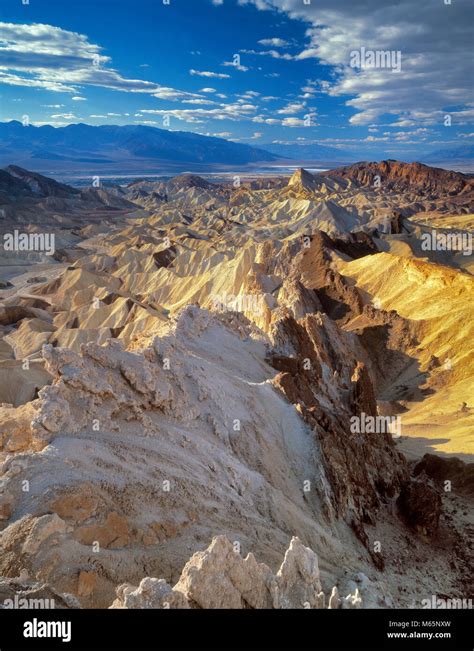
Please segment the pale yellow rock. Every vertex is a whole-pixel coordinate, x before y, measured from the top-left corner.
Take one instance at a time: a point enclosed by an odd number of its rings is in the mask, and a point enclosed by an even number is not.
[[[52,545],[57,544],[58,538],[68,533],[71,529],[57,514],[45,515],[36,519],[30,532],[23,545],[22,549],[23,553],[31,556],[37,553],[41,546],[47,542],[48,545]]]

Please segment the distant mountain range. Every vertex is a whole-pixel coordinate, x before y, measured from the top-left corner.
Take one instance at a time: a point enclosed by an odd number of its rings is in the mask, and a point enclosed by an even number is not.
[[[350,163],[359,161],[364,158],[379,159],[382,157],[372,154],[368,157],[366,153],[359,151],[353,152],[333,147],[326,146],[318,144],[290,144],[270,143],[261,145],[264,150],[287,159],[291,159],[299,161],[319,161],[327,163]],[[474,158],[474,145],[464,145],[457,147],[443,150],[429,151],[418,156],[405,156],[404,158],[407,162],[418,161],[426,163],[433,163],[461,161],[472,161]]]
[[[92,126],[80,123],[56,128],[49,125],[41,126],[24,126],[18,121],[0,123],[0,167],[13,164],[49,174],[62,173],[97,175],[106,174],[159,172],[175,174],[185,171],[198,171],[242,167],[249,165],[271,164],[285,160],[326,165],[331,166],[356,162],[364,157],[363,152],[351,152],[319,144],[292,144],[268,143],[259,148],[219,138],[181,131],[171,131],[143,125],[107,126]],[[473,145],[465,145],[461,147],[426,154],[416,159],[428,163],[472,161],[474,157]]]
[[[358,155],[338,148],[326,146],[318,144],[292,144],[271,143],[262,145],[262,149],[280,157],[301,161],[305,161],[348,162],[355,161],[360,159],[360,152]]]
[[[449,149],[434,151],[420,158],[423,162],[430,162],[451,161],[474,160],[474,145],[468,144],[465,145]]]
[[[14,164],[42,170],[93,168],[98,171],[126,166],[131,169],[146,169],[166,164],[171,168],[188,165],[243,165],[260,162],[270,162],[279,158],[275,154],[247,145],[189,132],[175,132],[142,125],[110,126],[92,126],[84,124],[74,124],[57,128],[48,125],[39,127],[22,125],[18,120],[0,124],[0,166]]]

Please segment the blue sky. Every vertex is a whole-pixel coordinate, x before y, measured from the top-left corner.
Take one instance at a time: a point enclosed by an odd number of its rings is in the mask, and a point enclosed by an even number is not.
[[[315,142],[357,152],[389,155],[397,158],[431,150],[452,148],[472,143],[474,110],[471,33],[473,3],[467,0],[393,0],[295,0],[169,0],[169,5],[160,0],[28,0],[2,0],[0,8],[0,120],[20,119],[27,114],[32,124],[64,125],[77,122],[92,124],[143,124],[175,130],[188,130],[256,145],[270,142],[307,143]],[[361,51],[393,53],[392,66],[381,63],[374,67],[364,55],[354,68],[353,53]],[[394,70],[397,55],[401,69]]]

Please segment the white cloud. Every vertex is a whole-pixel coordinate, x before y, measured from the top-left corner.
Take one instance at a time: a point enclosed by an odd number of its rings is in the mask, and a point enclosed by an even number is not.
[[[87,101],[87,98],[79,96],[73,96],[71,99],[74,101]]]
[[[262,56],[269,56],[275,59],[294,60],[295,58],[294,56],[288,53],[283,53],[283,54],[278,51],[273,49],[271,50],[262,50],[260,51],[252,49],[243,49],[239,52],[246,54]]]
[[[284,127],[298,127],[317,126],[316,119],[317,115],[314,111],[310,110],[302,118],[296,117],[285,117],[280,124]]]
[[[286,117],[288,118],[284,118],[282,122],[282,126],[295,127],[299,127],[304,126],[304,120],[299,118],[291,117]]]
[[[200,105],[217,105],[218,103],[212,100],[205,98],[196,98],[198,99],[183,100],[184,105],[185,104]]]
[[[281,123],[281,121],[275,118],[270,118],[260,115],[258,115],[252,118],[252,122],[263,124],[276,125]]]
[[[57,120],[59,119],[64,120],[79,120],[80,118],[71,113],[66,113],[68,114],[55,114],[51,115],[51,118]]]
[[[190,109],[173,109],[169,110],[155,109],[141,109],[140,114],[167,116],[173,117],[180,121],[197,124],[201,124],[205,123],[209,120],[216,120],[220,121],[224,120],[237,121],[241,121],[250,119],[255,115],[257,108],[254,104],[248,103],[235,102],[228,104],[221,104],[215,108],[207,109],[202,108]]]
[[[262,10],[276,9],[287,13],[292,19],[305,21],[308,25],[307,33],[308,41],[300,53],[292,57],[295,61],[316,57],[336,74],[326,90],[332,96],[353,97],[346,103],[356,111],[350,122],[355,125],[367,125],[377,121],[386,113],[396,116],[408,126],[427,123],[420,114],[439,111],[444,113],[448,107],[466,107],[472,100],[472,61],[468,54],[472,47],[472,25],[474,21],[474,4],[469,0],[456,0],[449,4],[427,0],[337,0],[320,0],[305,4],[300,0],[239,0],[240,5],[252,4]],[[350,53],[363,47],[374,50],[401,51],[401,72],[396,74],[389,69],[356,69],[350,67]],[[278,52],[256,52],[278,58]],[[462,118],[458,108],[458,120]]]
[[[124,92],[153,94],[159,98],[164,95],[168,99],[192,98],[192,94],[163,87],[156,83],[137,79],[127,79],[110,66],[111,58],[100,53],[102,49],[98,44],[90,43],[87,36],[46,24],[19,24],[0,22],[0,83],[48,90],[55,92],[65,92],[73,94],[75,101],[79,101],[78,87],[89,86],[96,86]]]
[[[227,61],[222,63],[223,66],[228,67],[233,67],[239,71],[243,72],[247,72],[249,69],[249,67],[231,61]]]
[[[278,114],[287,115],[297,114],[298,113],[304,110],[305,110],[306,105],[305,103],[301,103],[293,102],[295,103],[290,103],[286,106],[277,111]]]
[[[179,101],[195,99],[201,97],[197,94],[166,87],[161,87],[153,93],[153,96],[159,99],[171,101]]]
[[[264,46],[271,47],[281,47],[281,48],[289,46],[289,42],[283,39],[274,37],[275,38],[271,38],[263,39],[259,40],[258,43]]]
[[[46,79],[33,79],[29,78],[9,72],[3,72],[1,69],[1,50],[0,52],[0,83],[17,86],[21,86],[44,89],[56,92],[76,92],[75,88],[62,83]]]
[[[193,69],[190,69],[189,73],[192,75],[204,77],[213,78],[223,79],[230,78],[230,75],[223,73],[218,73],[211,71],[201,71]]]

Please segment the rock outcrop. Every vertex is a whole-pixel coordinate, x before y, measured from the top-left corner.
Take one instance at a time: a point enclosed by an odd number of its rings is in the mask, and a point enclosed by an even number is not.
[[[409,190],[421,193],[431,193],[440,192],[456,194],[472,191],[473,185],[472,178],[464,174],[439,168],[434,168],[417,162],[407,163],[394,160],[387,160],[376,163],[358,163],[342,168],[338,168],[322,173],[321,176],[338,177],[345,179],[349,179],[363,186],[373,185],[376,177],[380,178],[381,187],[385,189],[400,192]]]
[[[453,490],[470,497],[474,497],[474,463],[465,463],[461,459],[453,458],[444,458],[431,454],[425,454],[421,460],[415,466],[413,472],[415,476],[424,473],[444,489],[451,485]]]
[[[332,503],[337,513],[352,522],[354,518],[360,523],[373,523],[376,511],[383,498],[396,495],[408,477],[408,466],[405,460],[396,450],[391,436],[386,432],[363,434],[351,431],[351,417],[359,417],[363,414],[372,417],[377,416],[377,406],[373,387],[366,368],[349,352],[355,348],[351,336],[339,330],[325,314],[307,315],[299,323],[290,317],[276,323],[273,333],[276,350],[286,352],[286,358],[281,355],[273,358],[273,365],[284,370],[272,381],[295,406],[312,429],[321,449],[327,476],[332,488]]]
[[[397,500],[397,505],[402,516],[412,528],[427,536],[432,536],[437,532],[438,528],[442,505],[440,494],[435,488],[425,481],[419,479],[407,483],[403,488]]]
[[[224,536],[217,536],[206,551],[195,553],[185,566],[179,580],[172,589],[163,579],[144,578],[137,587],[127,584],[120,585],[116,590],[117,598],[110,608],[211,608],[215,609],[268,608],[284,609],[291,608],[325,608],[326,599],[321,587],[317,557],[310,549],[302,545],[298,538],[293,538],[277,573],[273,574],[268,566],[257,562],[252,553],[243,558],[237,548]],[[362,608],[362,600],[358,590],[340,600],[335,587],[328,601],[328,608]]]

